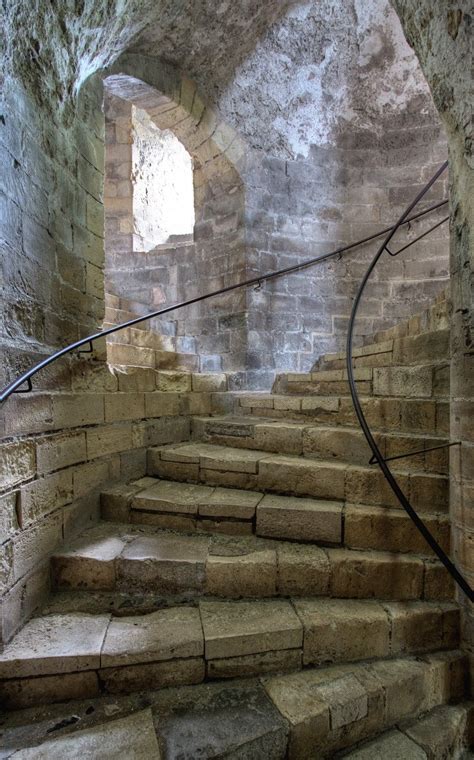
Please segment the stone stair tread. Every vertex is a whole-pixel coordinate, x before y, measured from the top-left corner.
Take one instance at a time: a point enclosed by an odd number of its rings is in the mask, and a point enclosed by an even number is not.
[[[426,714],[414,720],[408,719],[402,722],[395,728],[385,732],[342,756],[348,760],[377,760],[382,757],[404,760],[428,760],[428,758],[448,758],[461,757],[462,751],[469,739],[467,723],[470,715],[474,709],[474,702],[462,702],[456,705],[443,705],[435,707]]]
[[[361,659],[452,648],[458,644],[458,610],[454,604],[422,602],[403,603],[353,600],[315,599],[300,600],[267,599],[243,601],[201,600],[197,606],[174,606],[141,615],[118,617],[109,614],[91,615],[77,612],[33,617],[5,648],[0,657],[0,679],[14,679],[110,668],[155,662],[203,657],[206,661],[283,650],[299,649],[305,664]],[[357,629],[366,633],[357,641],[354,635]]]
[[[147,478],[101,492],[104,516],[111,521],[127,520],[136,525],[146,525],[177,530],[244,535],[254,534],[272,538],[326,544],[344,544],[348,547],[429,554],[430,550],[423,538],[413,527],[411,520],[403,510],[382,506],[368,506],[364,504],[298,497],[216,486],[208,486],[183,482]],[[423,519],[445,549],[449,552],[449,516],[441,513],[423,513]],[[104,545],[104,551],[114,553],[120,538],[112,536]]]
[[[332,596],[337,598],[438,599],[451,599],[451,586],[447,585],[443,567],[438,561],[415,554],[333,547],[323,548],[310,543],[286,542],[258,536],[233,537],[196,535],[121,524],[106,523],[87,530],[69,546],[52,555],[53,576],[58,589],[88,589],[95,591],[122,591],[159,596],[185,594],[191,597],[198,595],[233,598],[246,597],[258,598],[276,596]],[[115,550],[109,551],[111,539]]]
[[[166,757],[180,753],[184,758],[248,756],[255,760],[288,757],[292,760],[313,757],[329,760],[365,742],[383,737],[383,732],[394,729],[408,731],[405,725],[417,727],[432,716],[449,717],[455,723],[454,712],[470,709],[463,704],[444,706],[446,702],[460,702],[464,697],[459,677],[467,660],[457,650],[418,657],[405,657],[311,668],[294,675],[235,679],[147,691],[145,704],[142,694],[103,694],[98,697],[42,706],[40,722],[35,708],[4,714],[2,722],[3,741],[8,753],[33,744],[35,749],[24,758],[83,757],[85,752],[76,751],[92,746],[83,741],[84,729],[100,737],[104,751],[109,748],[102,727],[118,728],[114,736],[123,743],[112,747],[119,753],[137,733],[147,737],[151,714],[160,747]],[[63,753],[51,754],[51,735],[60,734],[56,740]],[[396,754],[371,755],[370,760],[386,757],[395,760]],[[443,731],[447,722],[438,722],[437,734]],[[145,758],[159,756],[151,753],[146,744]],[[447,679],[450,670],[454,678]]]

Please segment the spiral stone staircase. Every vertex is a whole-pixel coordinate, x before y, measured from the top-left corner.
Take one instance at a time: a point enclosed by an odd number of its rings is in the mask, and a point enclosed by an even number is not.
[[[212,395],[211,414],[194,410],[189,441],[148,447],[147,477],[106,488],[101,494],[102,520],[50,558],[54,592],[41,612],[27,623],[0,654],[0,696],[8,711],[2,719],[2,758],[65,758],[120,752],[125,736],[137,758],[289,758],[293,760],[345,757],[361,760],[462,758],[473,738],[474,706],[468,699],[468,661],[460,649],[460,620],[451,579],[395,499],[378,469],[369,463],[371,452],[356,421],[349,394],[343,354],[321,356],[310,373],[278,375],[272,392],[231,392],[225,375],[159,370],[163,404],[172,409],[180,393],[199,388]],[[390,458],[399,483],[441,546],[449,549],[448,485],[449,359],[447,302],[441,297],[432,307],[405,323],[374,336],[354,352],[355,374],[365,413],[385,458]]]

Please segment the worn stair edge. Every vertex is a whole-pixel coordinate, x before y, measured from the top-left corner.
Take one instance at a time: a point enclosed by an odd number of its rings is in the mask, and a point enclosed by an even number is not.
[[[64,588],[112,591],[132,591],[136,593],[206,595],[227,598],[289,596],[331,596],[337,598],[368,598],[410,600],[448,600],[453,598],[453,584],[441,562],[418,555],[326,547],[254,537],[207,536],[179,533],[146,527],[106,523],[86,531],[68,547],[54,553],[51,561],[53,581],[58,588]]]

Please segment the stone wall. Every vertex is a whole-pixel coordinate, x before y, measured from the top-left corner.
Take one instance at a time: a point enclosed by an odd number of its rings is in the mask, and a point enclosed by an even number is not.
[[[451,323],[451,440],[461,442],[461,446],[451,448],[450,501],[452,520],[452,546],[454,561],[474,588],[474,436],[473,293],[474,165],[472,153],[472,81],[470,69],[464,64],[472,58],[472,6],[467,2],[450,2],[434,6],[428,1],[393,0],[409,42],[417,53],[425,75],[432,89],[433,97],[447,130],[450,164],[450,204],[451,212],[450,263],[452,312]],[[464,605],[464,643],[471,655],[471,689],[474,682],[474,624],[472,607],[460,591],[458,600]]]

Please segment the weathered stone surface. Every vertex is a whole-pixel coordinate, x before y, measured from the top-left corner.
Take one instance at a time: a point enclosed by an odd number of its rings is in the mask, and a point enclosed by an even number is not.
[[[160,481],[151,487],[141,491],[132,499],[132,509],[138,509],[150,511],[165,512],[176,512],[186,514],[197,515],[199,506],[202,502],[207,503],[213,493],[214,489],[205,486],[176,483],[164,481]]]
[[[203,658],[188,658],[173,660],[107,668],[103,668],[99,673],[99,679],[103,690],[111,694],[126,694],[130,692],[164,688],[186,684],[196,684],[204,680],[205,672],[205,664]]]
[[[318,541],[330,543],[340,543],[342,530],[342,505],[335,502],[326,502],[301,498],[267,495],[258,503],[257,514],[256,531],[258,535],[276,538],[285,538],[303,541]]]
[[[101,653],[101,667],[109,667],[198,656],[203,654],[204,645],[199,611],[195,608],[177,607],[158,611],[148,615],[125,618],[112,619],[107,630]]]
[[[199,590],[203,588],[205,564],[208,548],[208,539],[199,537],[188,538],[165,534],[134,539],[123,551],[117,569],[117,584],[126,590],[133,588],[145,591],[157,591],[161,593],[173,593],[190,590]]]
[[[61,760],[65,757],[77,760],[81,758],[99,756],[107,760],[111,760],[124,753],[134,760],[149,760],[162,758],[153,724],[152,710],[147,709],[116,720],[73,732],[64,736],[57,737],[45,742],[38,747],[24,749],[14,753],[19,760],[29,760],[35,758],[39,760]]]
[[[436,650],[444,647],[443,640],[443,615],[439,606],[435,604],[411,602],[385,603],[384,606],[391,620],[391,650],[393,654],[411,653]],[[447,646],[454,648],[456,643],[455,631],[449,631]],[[452,611],[456,610],[453,605]]]
[[[277,585],[279,593],[283,595],[294,595],[307,596],[311,594],[318,595],[324,595],[328,593],[330,578],[330,564],[326,552],[320,548],[310,546],[306,547],[288,544],[279,546],[277,551],[278,563]]]
[[[199,515],[208,517],[233,518],[244,520],[249,520],[254,517],[256,508],[261,501],[263,497],[261,493],[228,488],[223,488],[217,487],[212,493],[208,500],[199,505]]]
[[[292,458],[280,456],[263,458],[259,463],[258,485],[261,489],[284,493],[306,495],[324,499],[344,499],[344,493],[345,465],[335,463],[330,465],[320,463],[316,461],[296,457]]]
[[[84,699],[99,696],[99,684],[96,672],[92,671],[83,672],[63,673],[59,675],[36,676],[32,678],[25,678],[6,680],[0,684],[2,703],[6,709],[14,710],[27,708],[36,705],[43,705],[48,703],[61,702],[72,699]]]
[[[53,615],[32,619],[15,637],[0,655],[0,677],[4,679],[63,673],[93,669],[100,667],[100,654],[109,620],[109,615],[92,616],[79,613],[62,615]]]
[[[427,760],[428,756],[421,747],[400,731],[393,730],[370,742],[359,749],[349,753],[347,757],[353,760],[379,760],[379,758],[386,757],[395,760]]]
[[[276,592],[277,570],[277,559],[275,550],[249,551],[247,553],[236,556],[220,556],[214,553],[208,557],[206,565],[206,591],[211,595],[234,598],[245,597],[251,597],[274,596]]]
[[[203,602],[200,606],[205,642],[205,652],[206,660],[225,658],[271,651],[299,648],[302,646],[302,626],[291,605],[285,601],[264,601],[256,603],[238,602]]]
[[[272,673],[292,672],[301,669],[302,663],[302,655],[300,649],[291,649],[287,650],[281,650],[224,658],[212,659],[207,662],[206,671],[209,678],[235,678],[243,676],[254,676]]]
[[[90,539],[86,537],[75,543],[72,548],[64,552],[54,554],[51,560],[53,582],[59,587],[99,589],[114,589],[116,580],[116,572],[115,561],[120,555],[126,543],[119,537],[109,536],[99,537],[91,536]]]
[[[388,617],[381,604],[374,602],[363,602],[351,600],[294,600],[294,606],[304,628],[304,640],[303,663],[315,665],[331,662],[337,662],[388,656],[390,648],[390,627]]]
[[[333,596],[342,597],[392,599],[415,599],[422,597],[424,568],[422,561],[416,557],[378,552],[363,552],[338,549],[328,549],[331,566],[331,574],[330,591]]]

